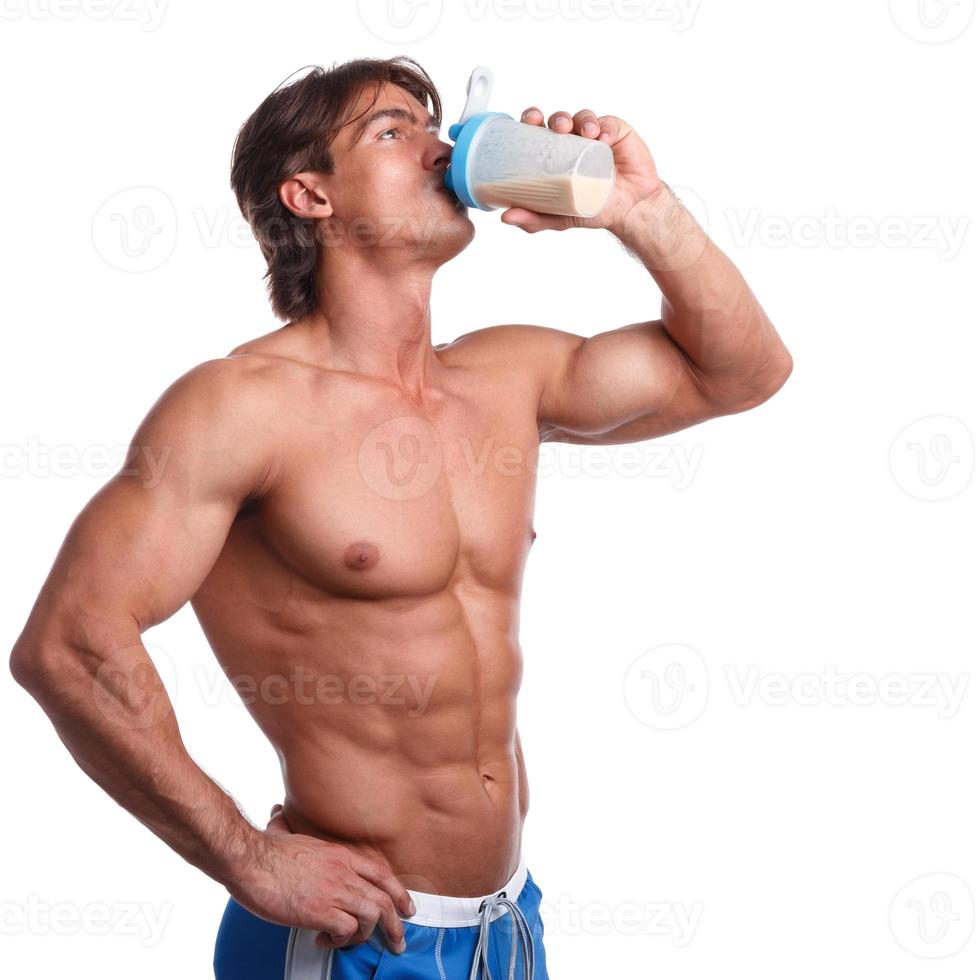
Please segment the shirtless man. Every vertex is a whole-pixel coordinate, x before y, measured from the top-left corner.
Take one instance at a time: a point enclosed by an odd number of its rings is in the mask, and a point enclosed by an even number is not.
[[[269,263],[271,303],[286,325],[189,370],[162,393],[136,431],[126,465],[90,501],[72,525],[10,658],[13,675],[43,707],[80,767],[151,831],[230,892],[214,953],[218,978],[463,977],[488,965],[496,976],[546,977],[537,886],[525,867],[520,843],[529,795],[514,711],[521,673],[518,621],[521,576],[533,538],[534,462],[542,441],[603,445],[641,441],[761,404],[780,388],[792,369],[791,357],[743,279],[662,182],[646,145],[624,120],[587,111],[551,114],[547,126],[611,144],[617,170],[616,189],[598,217],[578,220],[509,208],[501,219],[525,230],[606,229],[642,262],[663,294],[661,317],[585,338],[545,326],[498,324],[433,346],[429,306],[433,275],[474,238],[471,216],[442,185],[452,147],[439,138],[442,105],[428,75],[412,59],[364,60],[312,73],[271,94],[241,129],[232,163],[232,186]],[[285,796],[266,829],[256,827],[190,757],[140,634],[190,601],[216,657],[281,759]],[[601,300],[601,283],[558,283],[555,295]],[[544,114],[529,107],[522,121],[544,126]]]

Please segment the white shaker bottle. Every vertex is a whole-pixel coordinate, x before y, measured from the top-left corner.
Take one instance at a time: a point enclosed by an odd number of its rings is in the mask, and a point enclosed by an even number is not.
[[[459,121],[450,126],[448,134],[454,143],[449,166],[444,175],[444,184],[466,206],[487,210],[517,206],[541,213],[593,217],[603,209],[614,186],[615,174],[612,151],[608,143],[571,134],[559,134],[547,127],[523,123],[502,112],[487,111],[493,76],[487,67],[477,67],[471,74],[467,87],[467,101]]]

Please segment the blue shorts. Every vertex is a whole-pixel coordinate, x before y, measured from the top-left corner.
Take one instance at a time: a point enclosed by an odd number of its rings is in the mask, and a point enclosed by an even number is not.
[[[408,980],[468,980],[471,976],[501,980],[548,980],[539,907],[542,893],[521,860],[509,882],[492,894],[471,898],[442,896],[408,890],[416,906],[416,915],[403,919],[406,944],[405,952],[395,955],[388,948],[379,925],[366,941],[338,949],[324,949],[313,945],[317,931],[271,923],[251,913],[230,897],[218,929],[213,961],[216,980]]]

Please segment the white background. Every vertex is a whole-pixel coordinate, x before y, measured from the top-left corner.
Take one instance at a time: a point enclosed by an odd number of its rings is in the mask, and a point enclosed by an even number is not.
[[[524,0],[396,5],[356,3],[2,0],[0,66],[4,94],[2,443],[3,639],[13,645],[71,520],[115,469],[136,426],[161,391],[188,368],[276,327],[263,291],[264,264],[227,186],[236,129],[269,91],[303,65],[408,53],[431,72],[445,99],[444,132],[461,111],[468,72],[481,63],[495,71],[492,107],[517,116],[526,106],[621,115],[645,138],[663,175],[750,283],[796,359],[790,382],[762,408],[640,444],[609,449],[545,446],[522,613],[525,682],[518,707],[533,797],[524,840],[527,863],[543,889],[551,977],[718,977],[742,969],[756,977],[967,978],[980,968],[974,903],[980,896],[976,746],[980,727],[976,601],[980,480],[973,476],[978,397],[978,164],[975,105],[980,34],[972,0],[845,3]],[[36,703],[8,677],[0,681],[5,771],[0,891],[2,969],[11,976],[206,977],[225,896],[222,887],[186,864],[79,771]],[[499,222],[499,212],[475,213],[476,241],[434,280],[434,343],[492,323],[535,322],[589,335],[660,314],[660,292],[641,266],[604,231],[528,234]],[[221,678],[189,606],[143,637],[172,690],[185,742],[197,761],[262,827],[282,791],[277,758]],[[150,209],[152,238],[142,270],[122,235],[139,236],[138,208]]]

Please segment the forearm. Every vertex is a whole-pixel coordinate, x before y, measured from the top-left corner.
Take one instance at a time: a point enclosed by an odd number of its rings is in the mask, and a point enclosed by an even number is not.
[[[716,246],[665,183],[658,194],[637,203],[621,225],[608,229],[641,261],[662,292],[661,319],[665,330],[705,378],[734,393],[749,393],[781,382],[791,363],[790,355],[758,301],[732,261]]]
[[[30,651],[31,668],[11,666],[15,677],[45,710],[60,738],[82,770],[123,807],[186,860],[223,884],[236,880],[260,833],[240,812],[235,801],[198,767],[185,750],[169,697],[141,641],[136,637],[110,656],[60,645]]]

